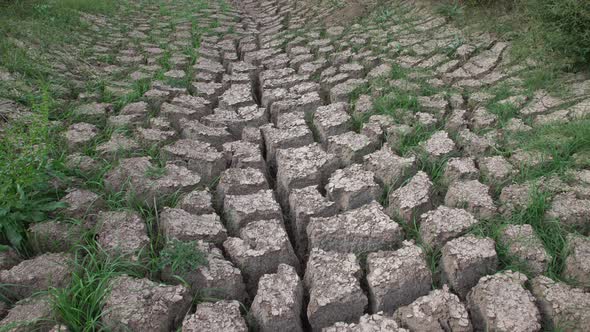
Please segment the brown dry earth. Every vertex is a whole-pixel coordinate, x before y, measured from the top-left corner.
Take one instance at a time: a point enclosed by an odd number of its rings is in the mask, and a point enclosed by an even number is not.
[[[102,322],[113,331],[249,331],[539,331],[561,325],[572,331],[588,331],[590,324],[590,293],[543,276],[550,258],[529,225],[511,226],[503,234],[513,254],[526,260],[535,272],[534,279],[513,271],[499,271],[495,240],[465,234],[482,220],[526,204],[526,185],[507,185],[504,181],[524,163],[540,162],[535,155],[516,154],[509,160],[494,153],[496,130],[480,136],[477,130],[494,125],[498,119],[478,105],[490,97],[483,93],[464,98],[461,93],[420,97],[424,111],[405,123],[374,115],[356,132],[351,118],[370,109],[373,95],[362,95],[356,105],[349,104],[349,96],[357,87],[389,74],[393,66],[431,69],[430,84],[460,89],[489,86],[504,80],[517,80],[518,68],[510,64],[505,55],[509,45],[484,34],[467,41],[452,57],[436,52],[461,32],[427,11],[402,2],[399,17],[422,17],[411,23],[412,31],[397,25],[366,27],[358,25],[329,27],[326,32],[300,29],[334,15],[333,10],[319,11],[290,0],[262,1],[233,1],[234,8],[226,13],[214,7],[207,13],[222,24],[202,39],[189,90],[155,82],[140,101],[125,106],[118,114],[111,114],[111,105],[83,101],[76,121],[64,133],[71,164],[91,172],[96,164],[81,152],[99,133],[97,123],[134,128],[132,137],[115,133],[96,150],[115,165],[104,177],[107,190],[132,194],[149,203],[176,192],[183,194],[176,207],[159,207],[158,232],[169,240],[196,241],[209,263],[183,276],[189,285],[182,285],[169,273],[163,273],[160,281],[122,276],[112,281],[112,289],[104,304]],[[97,226],[97,240],[107,252],[140,262],[150,241],[146,224],[136,212],[109,211],[99,194],[75,187],[63,200],[69,204],[66,215],[87,220],[78,230],[51,222],[33,225],[30,230],[38,256],[21,262],[9,253],[2,253],[0,280],[10,286],[16,300],[25,299],[9,310],[1,324],[52,314],[45,298],[26,299],[35,291],[68,285],[68,251],[84,227]],[[590,222],[590,171],[576,172],[577,181],[560,187],[549,213],[565,222],[581,226]],[[417,156],[398,156],[396,142],[406,129],[418,123],[424,126],[445,125],[419,146],[432,161],[452,156],[444,170],[445,190],[436,189],[427,172],[419,170]],[[588,113],[587,100],[559,112],[552,112],[562,102],[539,91],[532,101],[510,100],[523,106],[519,114],[535,117],[535,121],[574,120]],[[568,276],[590,280],[590,240],[572,237],[573,253],[566,262]],[[161,50],[145,41],[142,52],[132,49],[119,52],[116,67],[131,67],[140,62],[147,73]],[[440,249],[440,268],[433,273],[424,246],[418,246],[400,224],[419,222],[421,240],[430,248]],[[140,39],[152,28],[143,17],[130,21],[127,36],[114,36],[95,45],[97,51],[132,35]],[[155,145],[167,162],[162,175],[149,175],[155,161],[145,156],[131,156],[130,152]],[[171,45],[184,46],[190,36],[191,24],[180,24],[163,33]],[[173,53],[174,69],[164,76],[181,79],[189,72],[186,58]],[[387,36],[414,52],[388,57],[373,50],[394,46]],[[518,117],[502,130],[530,130]],[[190,305],[197,292],[215,300]],[[500,204],[492,198],[491,189],[501,191]],[[388,205],[380,204],[386,188]],[[444,286],[432,289],[437,279]],[[52,327],[37,324],[44,332]],[[392,80],[391,84],[411,84]]]

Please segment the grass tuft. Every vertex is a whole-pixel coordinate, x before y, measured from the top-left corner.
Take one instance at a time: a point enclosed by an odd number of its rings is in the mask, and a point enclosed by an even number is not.
[[[72,331],[98,331],[102,329],[101,322],[103,311],[104,302],[110,291],[110,281],[114,278],[123,274],[140,277],[135,271],[141,270],[141,266],[130,262],[122,257],[111,257],[96,244],[92,244],[78,248],[72,269],[72,280],[69,286],[62,289],[49,289],[54,309],[62,322]]]
[[[165,268],[170,268],[173,274],[183,275],[196,269],[201,266],[209,264],[203,252],[198,249],[196,241],[185,242],[174,240],[169,240],[165,248],[160,251],[158,263],[158,268],[161,270]]]

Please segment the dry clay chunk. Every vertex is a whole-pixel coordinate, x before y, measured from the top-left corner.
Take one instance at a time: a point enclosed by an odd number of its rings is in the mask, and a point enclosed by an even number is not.
[[[541,330],[541,317],[538,309],[535,304],[535,300],[529,291],[524,288],[524,285],[527,280],[526,276],[518,272],[506,271],[490,276],[486,276],[480,279],[478,283],[469,293],[467,297],[468,306],[474,326],[475,330],[480,331],[519,332],[532,332]]]
[[[530,272],[534,275],[541,275],[547,268],[551,259],[545,250],[542,242],[535,233],[531,225],[525,224],[523,225],[510,225],[502,230],[501,240],[508,248],[509,254],[515,256],[528,267]]]
[[[462,209],[450,208],[442,205],[437,208],[421,215],[420,230],[420,235],[423,241],[432,248],[440,248],[448,241],[453,239],[461,235],[478,222],[470,213]]]
[[[252,194],[240,195],[227,195],[224,200],[224,213],[228,230],[230,235],[234,236],[239,233],[240,229],[246,226],[253,221],[268,219],[273,219],[282,220],[282,211],[279,204],[275,199],[273,190],[261,190]]]
[[[437,289],[431,292],[427,295],[419,298],[409,305],[399,308],[394,315],[401,325],[413,331],[437,331],[442,332],[446,331],[461,332],[472,332],[473,328],[470,321],[467,309],[457,296],[450,292],[446,285],[441,289]]]
[[[467,293],[478,281],[483,276],[494,273],[497,269],[498,261],[497,255],[495,249],[495,242],[490,238],[479,238],[471,235],[467,235],[448,242],[442,249],[442,266],[443,280],[449,283],[452,289],[463,298]]]
[[[401,228],[398,224],[394,222],[383,212],[380,204],[376,202],[361,207],[335,216],[323,218],[311,218],[307,230],[307,235],[309,248],[319,248],[332,251],[359,253],[391,249],[398,247],[403,237]]]
[[[0,323],[0,331],[18,332],[41,331],[48,331],[55,324],[54,317],[53,307],[51,302],[51,298],[47,295],[41,295],[25,299],[18,302],[8,312],[5,318]]]
[[[410,304],[419,297],[428,294],[432,284],[432,275],[427,266],[424,253],[421,248],[408,241],[404,241],[402,248],[396,251],[381,251],[369,254],[367,258],[367,281],[369,290],[371,310],[374,312],[382,311],[392,314],[398,307]]]
[[[219,216],[215,213],[202,215],[193,215],[181,209],[165,207],[161,213],[160,218],[160,227],[161,233],[170,239],[177,239],[181,241],[186,241],[201,240],[217,244],[221,244],[227,239],[227,232],[223,225]]]
[[[549,330],[553,329],[558,330],[563,329],[569,331],[582,331],[587,330],[590,325],[590,294],[581,289],[572,287],[564,283],[556,282],[549,278],[544,276],[539,276],[531,281],[532,292],[543,317],[544,327]]]
[[[202,303],[198,305],[195,313],[186,317],[182,325],[182,331],[185,332],[217,331],[222,332],[247,332],[248,330],[245,321],[240,314],[240,304],[236,301],[220,301],[213,303]]]
[[[47,253],[28,260],[23,261],[9,270],[0,271],[0,283],[4,285],[2,291],[5,296],[12,299],[21,299],[31,296],[33,293],[46,290],[51,287],[59,288],[64,287],[69,283],[71,276],[71,262],[72,256],[64,253]]]
[[[580,283],[586,287],[590,287],[590,239],[579,235],[569,234],[567,240],[568,240],[569,254],[565,262],[564,276],[572,279]]]
[[[161,279],[166,282],[172,284],[178,284],[184,281],[190,285],[193,291],[204,297],[219,299],[236,300],[244,302],[247,297],[245,286],[242,275],[240,270],[234,266],[231,262],[225,259],[221,251],[214,244],[201,241],[189,242],[189,245],[194,245],[196,249],[206,257],[206,263],[195,267],[183,270],[173,270],[172,265],[166,265],[162,270],[161,275]],[[178,241],[168,241],[164,249],[165,250],[169,248],[174,252],[175,247],[183,244]],[[176,277],[181,276],[181,281]]]
[[[418,217],[427,211],[432,207],[432,202],[433,184],[426,173],[422,171],[420,171],[405,185],[392,192],[389,197],[389,203],[388,214],[393,218],[398,217],[407,222],[413,222],[414,218]]]
[[[303,303],[303,287],[302,282],[294,268],[284,264],[280,264],[276,274],[266,274],[260,279],[257,294],[253,302],[250,310],[258,328],[262,332],[287,331],[303,331],[300,316]]]
[[[335,202],[339,209],[343,211],[354,209],[378,199],[382,191],[378,184],[374,180],[374,176],[373,172],[363,170],[361,164],[355,164],[346,168],[337,170],[331,176],[325,188],[329,199]]]
[[[320,249],[313,249],[310,254],[304,279],[305,286],[309,291],[309,303],[307,309],[307,316],[313,332],[319,331],[339,321],[350,323],[357,320],[363,313],[368,301],[360,286],[359,280],[362,273],[360,266],[354,254],[349,254],[324,251]]]
[[[311,218],[318,217],[328,217],[337,214],[337,208],[334,202],[329,201],[327,198],[323,197],[317,188],[313,186],[309,186],[301,189],[294,189],[289,196],[289,208],[291,227],[293,229],[297,253],[300,257],[304,257],[307,251],[308,244],[306,230]]]
[[[275,272],[280,264],[285,264],[298,267],[298,260],[290,243],[286,232],[281,221],[275,219],[273,220],[261,220],[250,223],[240,230],[240,238],[232,237],[228,238],[223,244],[224,249],[230,258],[242,272],[246,279],[249,290],[255,290],[258,284],[259,278],[266,274]]]
[[[358,323],[353,323],[339,322],[329,327],[322,329],[322,332],[410,332],[406,329],[399,327],[397,322],[391,317],[386,316],[381,312],[371,315],[366,314],[361,317]]]
[[[474,215],[477,219],[487,219],[493,217],[497,211],[492,198],[489,193],[489,188],[477,180],[471,180],[469,181],[458,181],[451,184],[445,197],[445,205],[450,207],[463,208]]]
[[[136,212],[122,211],[120,212],[99,212],[98,219],[97,241],[108,254],[115,257],[120,255],[133,262],[139,261],[145,255],[150,243],[145,223]]]
[[[167,332],[179,323],[190,306],[191,301],[188,289],[183,286],[169,286],[155,283],[147,279],[137,279],[124,275],[111,280],[111,293],[106,297],[103,309],[102,323],[110,330],[117,331],[129,331],[140,332],[144,331]]]

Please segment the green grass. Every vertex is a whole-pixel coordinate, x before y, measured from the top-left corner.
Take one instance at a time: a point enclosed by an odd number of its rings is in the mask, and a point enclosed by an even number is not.
[[[406,222],[399,219],[395,221],[402,227],[407,240],[412,240],[423,250],[427,265],[432,275],[432,289],[438,289],[442,287],[440,271],[440,262],[442,253],[440,248],[433,248],[422,241],[420,234],[420,224],[415,218],[410,222]]]
[[[508,225],[518,225],[527,224],[531,225],[536,234],[544,245],[544,247],[551,259],[549,266],[545,274],[550,277],[557,280],[561,280],[561,274],[563,270],[566,253],[566,239],[568,231],[558,220],[550,220],[545,217],[545,213],[549,209],[551,197],[549,193],[541,191],[537,186],[534,186],[529,193],[529,204],[525,207],[514,211],[508,216],[500,216],[490,220],[483,221],[474,226],[469,233],[479,236],[493,238],[496,242],[496,249],[499,260],[500,270],[516,270],[531,276],[530,270],[528,268],[526,263],[518,258],[510,255],[507,248],[500,240],[502,229]]]
[[[160,252],[158,263],[158,268],[161,270],[165,268],[170,268],[172,273],[176,275],[181,275],[194,271],[198,268],[198,267],[209,264],[204,254],[197,247],[196,241],[184,242],[176,240],[170,240],[167,244]]]
[[[573,158],[574,154],[590,153],[590,119],[569,122],[564,124],[556,124],[536,127],[532,130],[528,132],[521,132],[513,135],[510,139],[519,142],[519,147],[525,150],[541,152],[552,158],[535,167],[529,167],[521,169],[519,176],[519,180],[533,179],[554,174],[557,175],[563,175],[566,171],[577,167]]]
[[[419,144],[429,139],[435,131],[434,129],[425,127],[417,123],[410,131],[408,134],[401,136],[400,140],[395,147],[395,150],[402,156],[407,156],[408,154],[416,152],[416,150]]]
[[[453,20],[462,15],[463,15],[463,6],[456,0],[451,1],[453,2],[438,4],[435,8],[435,12],[440,15],[445,17],[451,20]]]
[[[67,86],[69,82],[50,67],[51,63],[44,55],[48,50],[60,44],[67,44],[75,45],[78,32],[89,28],[87,22],[81,19],[80,12],[95,14],[106,14],[113,13],[120,1],[112,0],[97,1],[87,0],[56,0],[48,1],[28,0],[0,1],[0,64],[10,72],[22,76],[29,86],[37,87],[44,83],[53,83],[59,86]],[[0,84],[0,96],[22,97],[26,89],[15,95],[8,89]],[[26,47],[31,41],[34,47]]]
[[[510,41],[512,46],[510,53],[512,59],[520,62],[526,59],[534,59],[537,63],[535,67],[528,70],[525,74],[525,84],[527,88],[537,89],[542,88],[556,92],[562,90],[563,86],[561,78],[564,71],[569,72],[590,67],[590,2],[574,0],[500,0],[496,1],[482,0],[469,0],[461,2],[456,0],[432,1],[436,12],[452,20],[461,27],[473,32],[486,31],[494,33],[502,40]]]
[[[46,91],[42,96],[42,100],[39,104],[35,101],[31,102],[33,106],[31,114],[5,127],[5,131],[0,137],[0,236],[11,243],[18,250],[26,254],[26,228],[28,223],[41,221],[46,219],[48,213],[64,206],[56,201],[57,193],[48,182],[52,177],[57,176],[51,157],[56,149],[54,131],[49,118],[49,112],[54,101]]]
[[[60,321],[66,325],[70,331],[102,331],[101,318],[104,313],[102,309],[105,301],[110,291],[110,281],[114,278],[123,274],[140,277],[136,271],[141,270],[142,266],[120,257],[111,257],[96,244],[92,244],[87,246],[78,248],[72,269],[72,279],[69,285],[62,289],[53,288],[49,291],[54,309]]]

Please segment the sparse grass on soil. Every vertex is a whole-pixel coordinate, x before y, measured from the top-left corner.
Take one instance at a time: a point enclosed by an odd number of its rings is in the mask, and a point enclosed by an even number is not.
[[[96,244],[91,241],[90,245],[77,248],[77,253],[72,266],[72,279],[69,286],[61,289],[53,289],[49,291],[52,303],[61,322],[65,324],[71,331],[102,331],[101,318],[103,314],[102,308],[110,290],[110,281],[115,277],[125,274],[138,277],[143,277],[136,271],[141,271],[144,267],[138,263],[133,263],[123,257],[113,257],[106,253]]]
[[[560,73],[590,68],[590,2],[574,0],[502,0],[498,1],[480,0],[446,0],[433,3],[437,13],[448,18],[461,26],[477,31],[487,31],[495,33],[501,39],[510,41],[512,45],[511,54],[518,60],[530,59],[537,63],[537,68],[528,73],[526,79],[529,84],[541,88],[556,90],[560,89],[559,79]]]
[[[98,170],[89,174],[66,167],[64,146],[59,131],[72,120],[73,100],[79,92],[98,95],[98,101],[112,103],[115,113],[131,102],[138,101],[151,86],[151,78],[140,80],[131,85],[130,93],[118,97],[109,93],[107,87],[112,83],[109,78],[97,78],[89,74],[84,86],[74,86],[67,75],[69,71],[53,64],[68,64],[70,60],[86,65],[84,57],[94,55],[91,51],[77,48],[79,38],[89,31],[93,20],[123,19],[130,11],[130,3],[124,0],[91,1],[87,0],[19,0],[0,2],[0,74],[9,75],[10,80],[0,80],[0,98],[15,100],[30,110],[6,122],[0,118],[0,241],[11,245],[25,258],[34,254],[29,247],[26,230],[31,223],[54,219],[59,220],[63,216],[53,213],[66,206],[59,202],[69,184],[69,176],[80,179],[75,185],[99,193],[111,210],[132,210],[138,213],[146,223],[151,242],[142,265],[131,263],[123,257],[113,257],[104,252],[89,233],[87,245],[71,249],[76,256],[72,268],[72,282],[65,288],[48,290],[58,319],[72,331],[98,331],[102,329],[100,322],[104,301],[109,291],[109,283],[112,278],[124,273],[140,277],[156,277],[162,264],[168,263],[179,269],[204,263],[202,254],[196,251],[179,250],[158,255],[165,241],[157,229],[158,209],[162,206],[175,206],[179,196],[175,194],[160,199],[156,202],[140,202],[126,191],[113,193],[106,190],[102,178],[114,165],[96,155],[95,147],[100,143],[108,140],[113,132],[128,134],[127,128],[106,128],[104,124],[100,124],[101,135],[83,153],[98,162]],[[195,64],[201,35],[205,29],[201,29],[190,12],[169,11],[168,15],[193,23],[193,45],[183,51],[190,59],[190,65]],[[155,165],[147,175],[154,178],[164,174],[158,148],[141,150],[140,154],[151,156]],[[167,56],[163,57],[163,69],[155,78],[170,68]],[[113,63],[118,50],[114,49],[104,62]],[[198,0],[190,5],[203,9],[207,3]],[[159,7],[164,11],[169,10],[169,4],[162,2]],[[183,80],[177,84],[186,88],[189,80]],[[222,2],[222,11],[228,11],[229,5]],[[148,0],[146,4],[158,4],[158,0]],[[129,73],[118,74],[122,80]],[[192,77],[190,70],[187,77]]]

